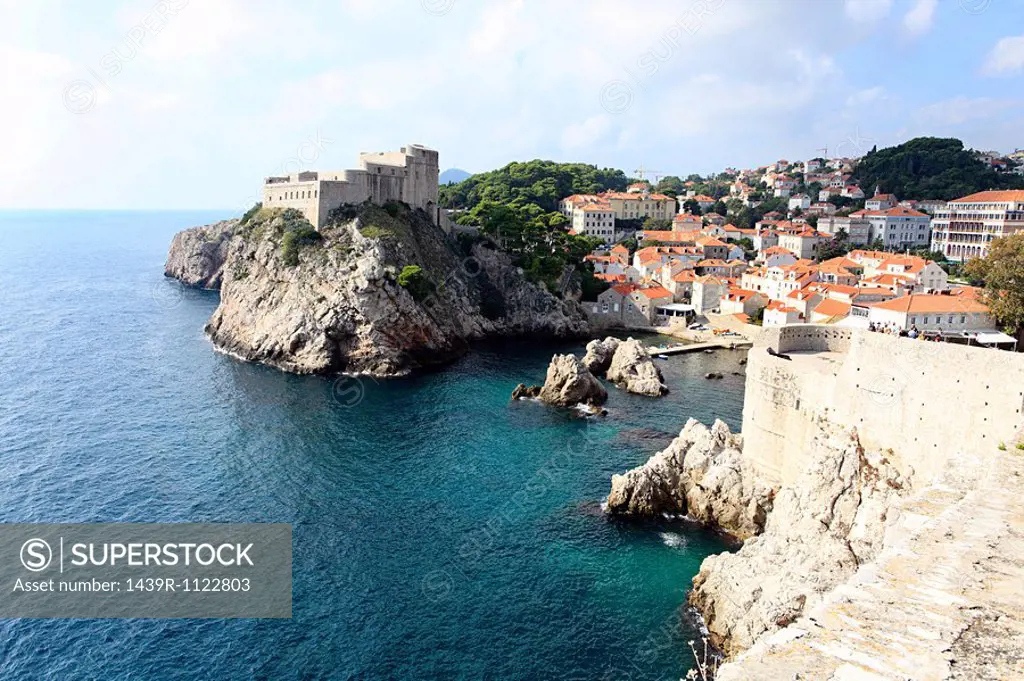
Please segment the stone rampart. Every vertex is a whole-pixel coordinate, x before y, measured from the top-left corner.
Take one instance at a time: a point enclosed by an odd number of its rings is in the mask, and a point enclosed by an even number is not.
[[[802,443],[810,442],[821,418],[843,426],[855,427],[866,447],[892,451],[892,462],[918,485],[926,485],[965,455],[1013,440],[1024,420],[1024,355],[974,347],[901,338],[860,330],[811,325],[798,325],[765,330],[749,354],[743,421],[744,453],[769,484],[790,483],[808,463]],[[789,358],[772,356],[768,348]]]

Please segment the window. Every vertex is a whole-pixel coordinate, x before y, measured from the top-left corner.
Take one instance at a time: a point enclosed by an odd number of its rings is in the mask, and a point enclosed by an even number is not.
[[[619,303],[615,303],[614,306],[614,311],[619,313],[620,307]]]
[[[966,324],[967,319],[966,316],[967,315],[962,315],[961,318],[961,324]]]

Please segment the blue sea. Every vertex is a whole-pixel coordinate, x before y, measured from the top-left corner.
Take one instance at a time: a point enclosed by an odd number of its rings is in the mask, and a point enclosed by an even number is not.
[[[201,330],[218,303],[217,293],[184,289],[161,274],[170,239],[178,230],[229,216],[214,212],[0,212],[0,519],[4,522],[281,522],[293,524],[293,617],[289,620],[0,620],[0,677],[7,679],[679,679],[693,663],[686,641],[700,638],[696,623],[683,607],[688,587],[703,558],[727,548],[719,536],[674,522],[627,523],[608,520],[599,510],[612,476],[641,463],[670,440],[690,417],[740,424],[743,384],[738,353],[693,354],[660,363],[673,393],[661,400],[631,396],[612,388],[606,418],[585,419],[531,402],[509,403],[516,383],[540,383],[552,352],[581,351],[583,343],[487,342],[447,369],[403,381],[298,377],[216,353]],[[721,381],[705,381],[708,370],[726,373]]]

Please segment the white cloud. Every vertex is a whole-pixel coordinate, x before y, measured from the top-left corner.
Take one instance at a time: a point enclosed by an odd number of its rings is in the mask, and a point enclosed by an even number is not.
[[[917,37],[926,33],[931,29],[933,24],[935,11],[938,4],[938,0],[916,0],[913,6],[904,17],[903,22],[904,26],[911,36]]]
[[[988,55],[983,71],[987,75],[1011,75],[1024,70],[1024,35],[1013,37],[1007,37],[1000,40]]]
[[[846,102],[846,107],[857,107],[867,105],[883,98],[885,94],[885,89],[879,85],[875,87],[859,90],[847,97]]]
[[[581,123],[575,123],[567,127],[562,134],[561,144],[564,148],[573,149],[590,146],[604,138],[611,126],[610,118],[606,115],[592,116]]]
[[[855,21],[865,23],[878,21],[888,16],[892,8],[892,0],[845,0],[844,4],[846,15]]]
[[[1020,106],[1020,102],[1006,99],[996,99],[988,97],[972,98],[961,96],[933,103],[920,108],[915,117],[920,124],[940,128],[946,128],[974,121],[992,118],[1009,109]]]

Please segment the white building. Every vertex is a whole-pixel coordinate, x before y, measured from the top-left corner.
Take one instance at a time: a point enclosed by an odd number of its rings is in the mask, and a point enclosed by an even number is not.
[[[962,262],[974,257],[985,257],[988,253],[989,246],[994,239],[1013,234],[1024,229],[1024,190],[979,192],[950,202],[943,208],[937,209],[931,222],[932,230],[932,249],[943,253],[947,259]]]
[[[894,324],[898,329],[907,330],[915,326],[919,331],[959,332],[973,330],[990,330],[995,328],[995,321],[991,316],[987,306],[968,296],[935,295],[925,294],[911,294],[899,298],[872,304],[869,310],[869,321],[884,327]]]
[[[789,197],[788,208],[791,211],[798,209],[805,210],[809,208],[811,204],[811,200],[809,196],[803,193]]]
[[[615,221],[615,213],[610,204],[604,203],[594,203],[575,206],[572,211],[572,230],[574,234],[596,237],[601,239],[606,243],[611,243],[617,240]]]
[[[819,249],[819,245],[826,240],[820,233],[815,230],[809,228],[801,231],[794,231],[780,232],[778,238],[778,246],[791,252],[801,259],[812,259],[816,257]]]
[[[866,245],[870,243],[870,222],[865,218],[827,216],[819,218],[818,229],[834,236],[841,230],[845,231],[851,244],[858,245]]]
[[[898,206],[883,210],[863,210],[852,213],[849,217],[867,220],[870,226],[869,241],[881,240],[887,249],[896,249],[910,248],[929,245],[931,241],[931,220],[927,214],[908,208]]]

